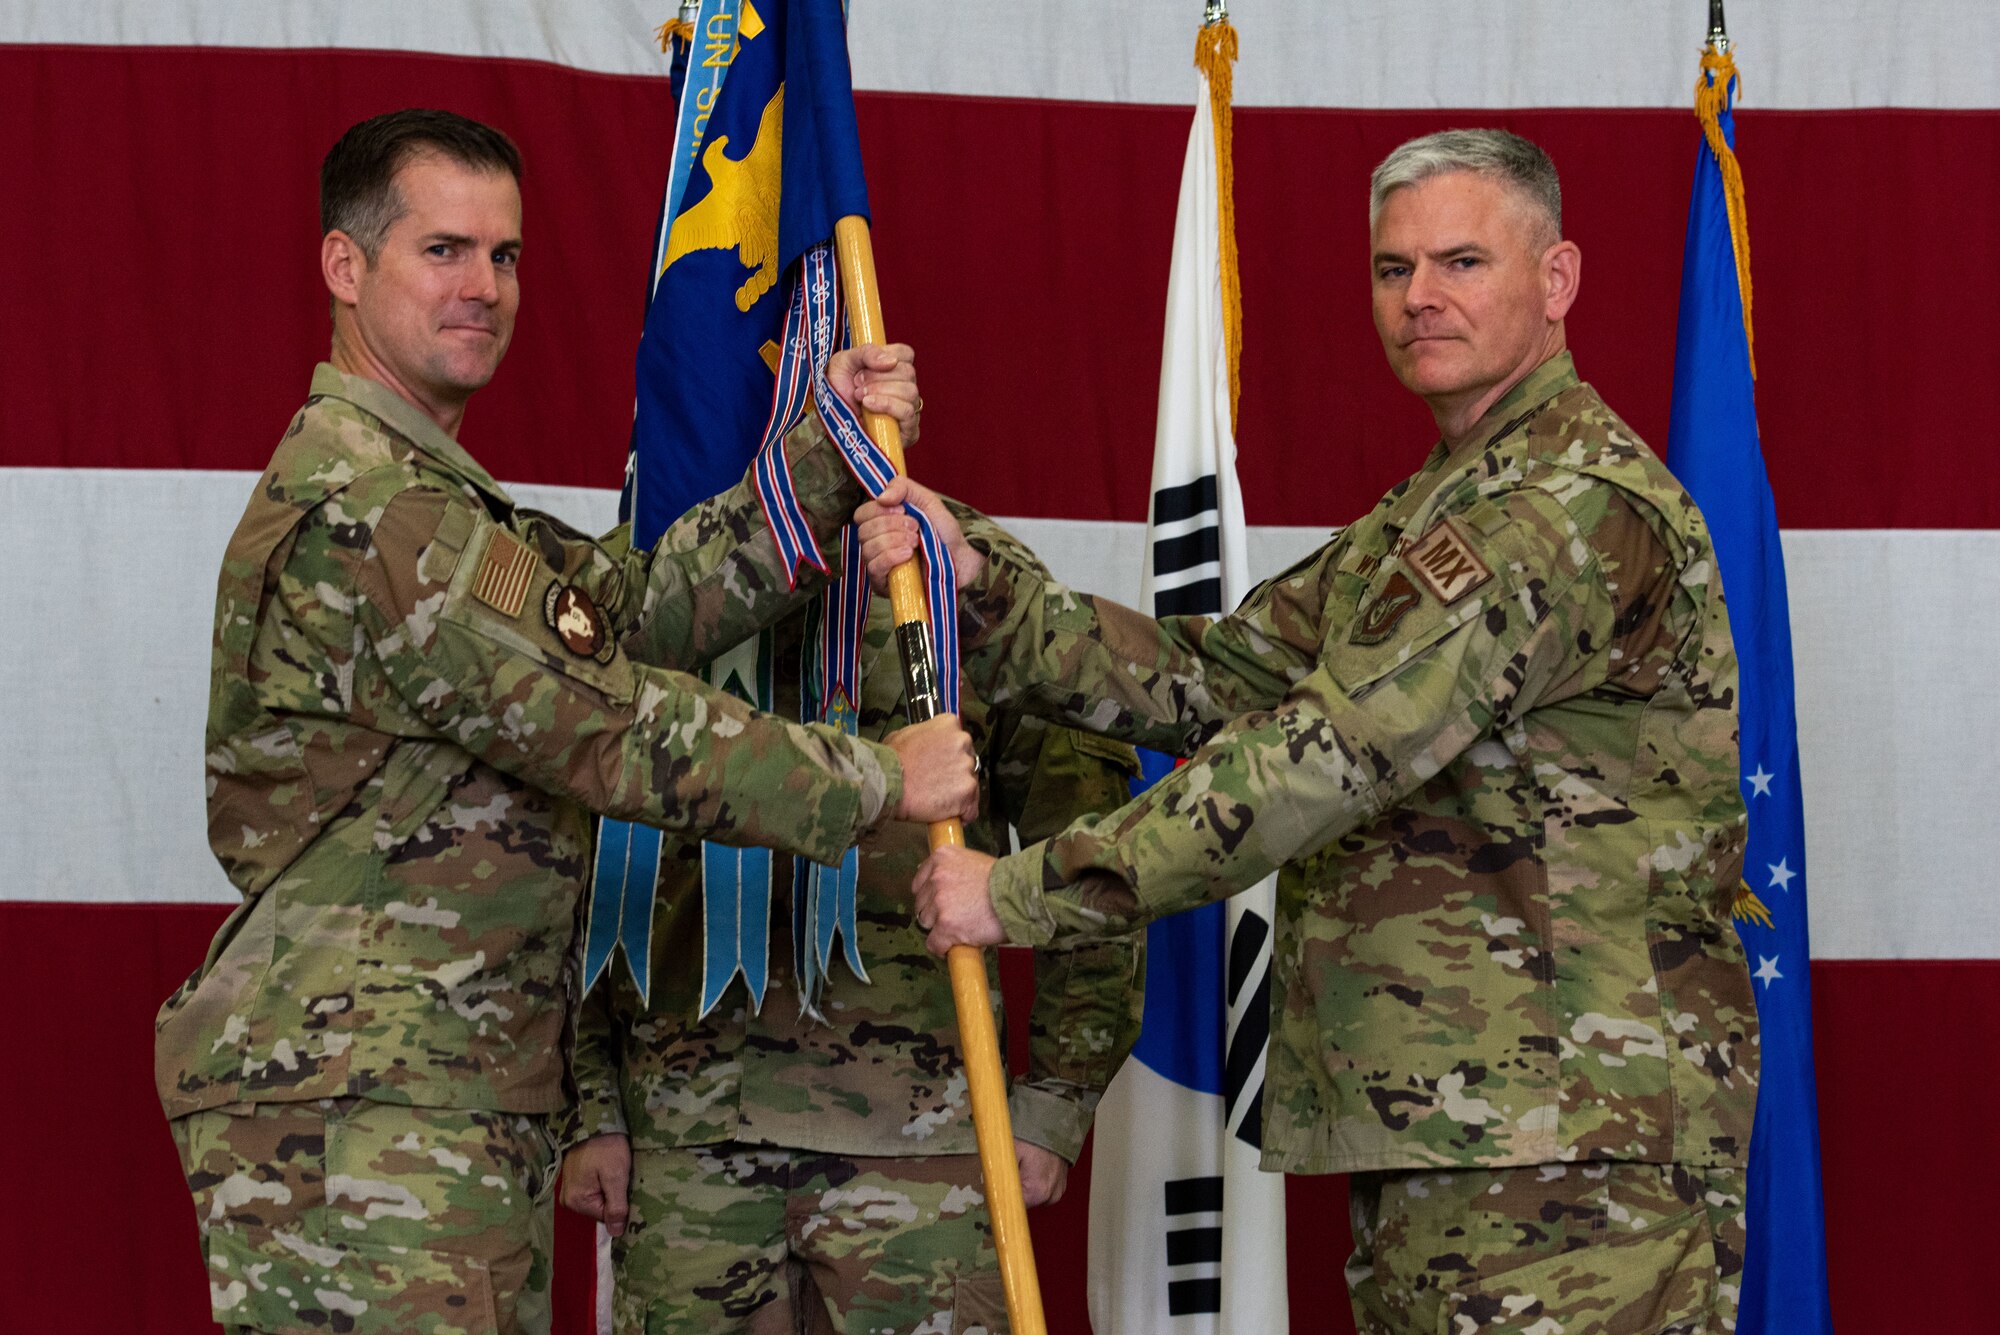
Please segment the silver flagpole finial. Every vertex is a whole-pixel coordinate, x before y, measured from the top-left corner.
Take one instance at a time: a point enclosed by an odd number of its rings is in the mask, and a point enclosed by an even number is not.
[[[1211,26],[1227,20],[1227,7],[1226,0],[1204,0],[1204,10],[1203,27]]]
[[[1727,51],[1730,44],[1724,17],[1724,0],[1709,0],[1709,21],[1707,37],[1708,44],[1719,52]]]
[[[682,0],[679,11],[679,17],[681,21],[692,26],[698,18],[700,9],[700,0]]]

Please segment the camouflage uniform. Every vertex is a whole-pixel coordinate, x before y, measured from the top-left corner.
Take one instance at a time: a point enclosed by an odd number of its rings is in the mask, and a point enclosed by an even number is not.
[[[802,1017],[792,975],[788,932],[773,930],[772,984],[758,1013],[738,986],[706,1020],[697,1020],[702,940],[699,845],[670,842],[654,919],[654,958],[678,963],[655,980],[649,1009],[623,974],[593,991],[582,1007],[574,1068],[581,1102],[571,1137],[624,1131],[635,1148],[629,1231],[614,1243],[619,1331],[784,1329],[821,1304],[853,1330],[883,1331],[1005,1329],[1004,1304],[983,1195],[949,978],[911,919],[907,887],[929,850],[923,827],[889,822],[860,844],[859,948],[872,982],[864,984],[836,961],[822,1001],[825,1023]],[[1014,1135],[1075,1160],[1101,1093],[1137,1038],[1141,947],[1138,937],[1037,954],[1029,1075],[1010,1090]],[[998,712],[966,692],[961,717],[982,753],[985,817],[967,827],[968,843],[993,853],[1005,849],[1008,823],[1030,840],[1055,832],[1080,813],[1109,811],[1126,801],[1137,758],[1127,745]],[[881,736],[906,722],[886,600],[876,599],[863,650],[862,736]],[[801,621],[790,618],[774,635],[780,710],[796,708]],[[776,858],[773,923],[790,922],[790,867]],[[998,972],[988,960],[997,1020]]]
[[[204,963],[160,1011],[155,1076],[200,1207],[218,1319],[270,1328],[532,1330],[545,1323],[546,1257],[528,1268],[527,1299],[488,1322],[484,1280],[417,1314],[348,1295],[446,1263],[378,1248],[372,1223],[386,1215],[438,1223],[439,1249],[463,1259],[444,1213],[488,1214],[505,1250],[546,1229],[547,1116],[565,1103],[560,1049],[573,995],[571,941],[596,812],[832,860],[900,798],[900,765],[884,746],[769,718],[657,663],[696,664],[794,606],[752,489],[742,486],[682,518],[649,556],[629,552],[619,534],[601,545],[513,503],[459,445],[387,388],[322,365],[228,547],[219,584],[207,758],[211,847],[246,899],[223,925]],[[347,1137],[355,1100],[426,1110],[439,1143],[355,1185]],[[829,537],[858,495],[823,435],[808,427],[791,441],[801,496]],[[274,1103],[320,1125],[297,1135],[326,1141],[323,1209],[286,1183],[301,1140],[270,1139]],[[503,1122],[513,1140],[500,1156],[519,1165],[505,1210],[464,1144],[492,1140]],[[338,1200],[381,1187],[356,1230]],[[397,1180],[431,1158],[428,1187]]]
[[[1436,448],[1422,469],[1312,556],[1258,589],[1229,617],[1151,619],[1047,584],[1000,556],[973,594],[967,674],[993,698],[1193,757],[1129,807],[998,862],[991,897],[1013,940],[1037,944],[1093,938],[1234,892],[1281,868],[1264,1142],[1267,1169],[1388,1174],[1596,1161],[1681,1165],[1703,1195],[1739,1199],[1755,1090],[1755,1012],[1743,953],[1728,919],[1746,832],[1737,781],[1736,664],[1707,530],[1689,496],[1559,354],[1499,400],[1460,449]],[[1698,1227],[1723,1276],[1740,1269],[1740,1245]],[[1451,1330],[1490,1328],[1461,1307]]]

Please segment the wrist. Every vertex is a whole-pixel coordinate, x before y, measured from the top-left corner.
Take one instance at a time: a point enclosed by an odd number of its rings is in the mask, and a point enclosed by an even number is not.
[[[991,866],[987,883],[988,899],[1011,945],[1047,946],[1053,939],[1058,926],[1046,903],[1041,887],[1040,869],[1046,844],[1034,844],[1025,849],[998,859]]]

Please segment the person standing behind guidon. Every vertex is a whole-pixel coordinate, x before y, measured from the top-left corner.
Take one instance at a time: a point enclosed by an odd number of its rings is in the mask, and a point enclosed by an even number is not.
[[[514,328],[522,241],[518,150],[498,131],[446,112],[406,110],[353,126],[322,165],[322,273],[333,302],[333,348],[256,489],[225,556],[218,591],[207,747],[210,846],[245,898],[157,1021],[156,1080],[196,1205],[215,1318],[234,1331],[535,1332],[547,1330],[553,1153],[545,1120],[563,1105],[562,1042],[575,987],[570,949],[596,812],[829,861],[877,823],[970,814],[977,795],[969,740],[949,717],[876,744],[766,716],[661,665],[694,666],[797,605],[748,482],[680,519],[651,554],[632,552],[622,529],[597,543],[514,503],[455,439],[469,399],[495,372]],[[916,428],[909,349],[857,349],[829,369],[841,394]],[[859,495],[819,428],[807,424],[787,444],[804,501],[829,537]]]
[[[1347,1275],[1363,1332],[1598,1331],[1680,1335],[1733,1328],[1744,1249],[1744,1172],[1754,1104],[1757,1029],[1749,973],[1729,917],[1743,857],[1745,813],[1738,785],[1735,656],[1707,527],[1686,491],[1572,368],[1563,323],[1580,285],[1581,251],[1561,236],[1560,186],[1542,150],[1503,130],[1450,131],[1402,144],[1374,172],[1370,204],[1374,319],[1393,370],[1432,409],[1442,437],[1421,469],[1330,542],[1222,618],[1151,618],[1056,586],[997,551],[967,556],[966,675],[992,697],[1192,758],[1121,811],[1000,860],[953,848],[932,855],[914,889],[931,944],[1084,942],[1241,890],[1281,868],[1263,1144],[1266,1169],[1350,1173],[1356,1247]],[[863,509],[872,568],[884,569],[908,550],[907,517],[874,504]]]
[[[628,978],[615,973],[595,987],[581,1009],[574,1064],[579,1103],[563,1168],[563,1203],[606,1223],[613,1236],[615,1329],[622,1335],[681,1329],[735,1335],[830,1328],[894,1334],[980,1329],[1005,1335],[1008,1317],[976,1143],[950,979],[912,928],[906,887],[929,852],[925,828],[893,821],[876,828],[859,846],[856,945],[868,979],[835,962],[813,1015],[802,1007],[783,928],[770,932],[771,986],[760,1007],[740,989],[700,1016],[703,872],[699,845],[669,842],[653,919],[653,959],[677,962],[643,1003]],[[1102,1093],[1138,1038],[1143,938],[1037,953],[1027,1072],[1008,1092],[1024,1201],[1030,1208],[1060,1199]],[[985,761],[983,818],[966,824],[967,844],[993,852],[1006,847],[1009,823],[1028,841],[1125,802],[1138,757],[1124,744],[997,709],[963,693],[964,721]],[[876,600],[864,640],[858,727],[863,736],[890,735],[905,722],[903,688],[886,600]],[[772,634],[779,707],[796,707],[803,624],[794,616]],[[789,869],[775,859],[772,920],[791,923]],[[998,973],[989,959],[989,985],[998,1010]]]

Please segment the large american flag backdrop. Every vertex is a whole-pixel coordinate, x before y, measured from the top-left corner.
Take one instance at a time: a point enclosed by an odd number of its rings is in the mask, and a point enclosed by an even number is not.
[[[630,429],[632,368],[672,107],[653,32],[668,6],[523,0],[195,5],[177,0],[8,0],[0,10],[0,557],[7,578],[0,690],[0,1006],[7,1096],[0,1105],[10,1204],[0,1211],[2,1329],[193,1333],[207,1324],[190,1209],[150,1084],[151,1014],[200,956],[232,893],[204,846],[200,755],[214,571],[234,518],[328,343],[327,303],[315,270],[317,161],[344,126],[399,105],[445,106],[504,126],[527,154],[525,305],[509,362],[472,407],[462,439],[522,496],[593,525],[609,523]],[[1812,899],[1813,984],[1834,1313],[1844,1330],[1979,1329],[1992,1187],[1989,1104],[2000,1014],[2000,686],[2000,440],[2000,10],[1981,0],[1761,0],[1730,15],[1745,86],[1738,123],[1754,250],[1758,409],[1790,574]],[[1021,528],[1070,582],[1131,600],[1137,594],[1171,227],[1192,98],[1195,2],[1023,0],[992,6],[853,0],[854,64],[890,329],[917,345],[929,409],[919,472]],[[1367,316],[1365,173],[1397,141],[1445,126],[1501,123],[1548,146],[1565,175],[1568,230],[1588,258],[1571,337],[1581,372],[1656,446],[1666,437],[1683,232],[1698,136],[1689,106],[1706,5],[1382,0],[1240,4],[1235,155],[1246,330],[1239,451],[1254,563],[1262,575],[1365,506],[1422,458],[1432,427],[1386,370]],[[1294,1329],[1347,1330],[1338,1266],[1347,1246],[1337,1179],[1290,1184]],[[1083,1330],[1083,1179],[1035,1221],[1054,1330]],[[588,1234],[569,1227],[558,1277],[563,1324],[581,1332],[589,1303]],[[1792,891],[1751,881],[1776,908]]]

